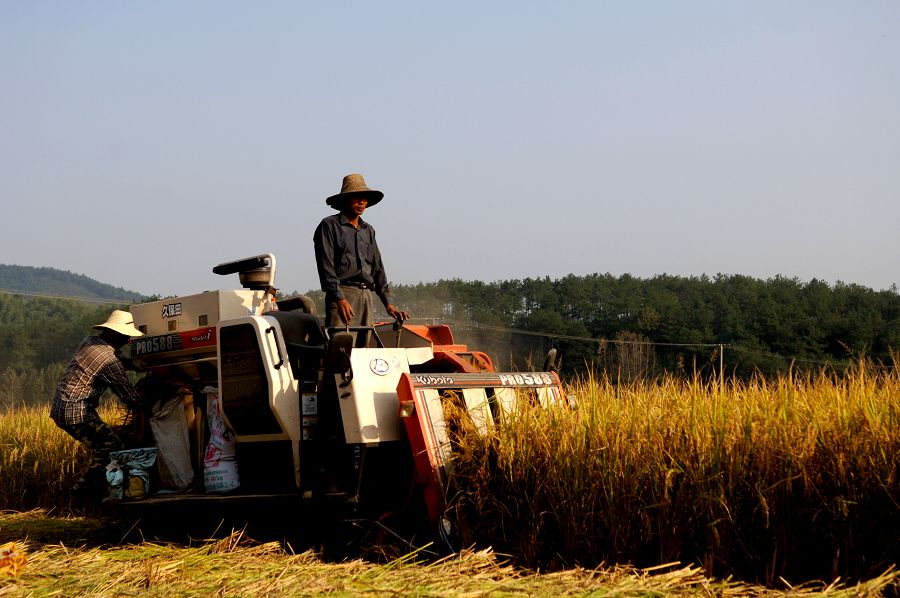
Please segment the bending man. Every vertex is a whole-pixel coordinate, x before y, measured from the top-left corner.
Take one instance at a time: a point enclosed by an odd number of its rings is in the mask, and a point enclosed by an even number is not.
[[[73,491],[77,493],[101,493],[106,484],[105,468],[109,461],[109,452],[124,449],[122,441],[113,429],[101,419],[97,412],[101,395],[108,387],[130,408],[140,408],[141,404],[136,390],[128,378],[125,366],[119,350],[130,338],[143,335],[134,325],[132,314],[116,309],[104,323],[92,327],[101,331],[98,335],[86,337],[79,346],[62,377],[53,399],[50,416],[59,427],[84,445],[91,454],[91,464],[84,476],[75,484]]]

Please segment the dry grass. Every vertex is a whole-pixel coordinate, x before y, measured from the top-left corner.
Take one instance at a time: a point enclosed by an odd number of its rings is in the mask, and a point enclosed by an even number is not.
[[[0,578],[0,596],[203,596],[291,596],[324,595],[344,596],[385,595],[458,597],[485,596],[879,596],[898,582],[896,571],[851,587],[820,585],[772,590],[740,583],[712,580],[703,575],[700,567],[672,564],[645,570],[629,567],[576,568],[548,574],[527,573],[501,561],[491,550],[464,551],[458,557],[430,563],[418,563],[415,553],[380,566],[360,560],[337,563],[324,563],[312,552],[293,554],[276,543],[256,543],[237,532],[221,540],[190,547],[149,543],[127,546],[76,548],[58,543],[30,543],[27,565],[17,577]],[[0,533],[20,532],[41,526],[44,531],[69,524],[79,528],[84,522],[73,518],[47,522],[44,513],[0,514]],[[29,541],[22,536],[20,542],[29,547]]]

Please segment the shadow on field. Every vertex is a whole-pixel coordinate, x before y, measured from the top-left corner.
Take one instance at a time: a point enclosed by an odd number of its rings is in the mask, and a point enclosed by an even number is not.
[[[124,532],[115,521],[107,521],[104,517],[81,515],[65,515],[40,509],[26,512],[5,511],[0,513],[0,544],[15,541],[25,541],[33,547],[45,545],[83,546],[94,547],[119,544]]]
[[[280,542],[286,549],[296,552],[316,547],[311,536],[302,532],[296,519],[288,510],[271,508],[252,513],[239,509],[210,509],[199,506],[183,506],[176,509],[156,509],[139,512],[133,509],[85,509],[78,515],[57,513],[41,510],[0,513],[0,544],[13,541],[26,542],[34,548],[46,545],[58,545],[93,548],[137,544],[148,542],[191,546],[225,538],[236,532],[241,532],[244,538],[259,542]]]
[[[304,549],[313,537],[311,527],[302,525],[299,514],[290,501],[273,499],[262,501],[258,499],[238,502],[212,503],[204,501],[178,503],[148,504],[136,502],[119,504],[107,508],[107,516],[119,521],[121,526],[129,525],[122,539],[124,543],[137,543],[147,541],[189,544],[225,538],[237,531],[243,531],[244,535],[260,542],[274,541]]]
[[[338,562],[358,558],[377,563],[383,563],[415,552],[424,560],[439,558],[447,555],[449,550],[438,550],[426,534],[416,535],[408,530],[392,529],[385,523],[349,517],[341,517],[334,513],[325,514],[320,510],[299,508],[296,500],[282,500],[272,499],[264,501],[231,502],[213,507],[201,504],[168,505],[151,508],[141,505],[139,513],[133,508],[137,503],[129,503],[120,512],[120,530],[129,525],[122,540],[127,543],[138,543],[148,541],[193,545],[229,537],[236,532],[241,532],[242,536],[256,542],[278,542],[289,552],[298,553],[310,550],[315,551],[324,562]]]
[[[287,510],[269,507],[256,513],[248,513],[246,509],[211,509],[201,506],[189,505],[171,509],[150,509],[139,511],[129,508],[83,508],[80,514],[64,514],[40,509],[26,512],[9,511],[0,513],[0,544],[12,541],[27,541],[31,546],[62,545],[73,547],[96,547],[135,544],[152,542],[194,545],[227,537],[236,531],[243,531],[244,536],[260,542],[276,541],[295,548],[309,548],[304,542],[304,536],[297,527],[297,523]]]
[[[78,514],[39,510],[23,512],[0,512],[0,544],[11,541],[25,541],[34,549],[47,545],[95,548],[152,543],[195,546],[230,537],[237,532],[246,541],[257,543],[278,542],[287,552],[296,553],[312,550],[325,562],[338,562],[358,558],[375,563],[383,563],[415,552],[422,561],[446,556],[448,550],[438,550],[426,539],[417,540],[415,535],[396,531],[387,526],[391,523],[341,518],[335,514],[325,515],[320,511],[303,511],[295,497],[286,497],[249,497],[245,500],[215,501],[209,500],[160,502],[138,501],[80,507]]]

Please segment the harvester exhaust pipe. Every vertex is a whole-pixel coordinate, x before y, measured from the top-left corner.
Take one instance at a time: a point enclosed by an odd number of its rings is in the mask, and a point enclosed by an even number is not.
[[[223,275],[238,273],[241,284],[244,288],[255,290],[268,290],[275,287],[276,261],[273,254],[267,253],[220,264],[215,266],[212,271],[216,274]]]

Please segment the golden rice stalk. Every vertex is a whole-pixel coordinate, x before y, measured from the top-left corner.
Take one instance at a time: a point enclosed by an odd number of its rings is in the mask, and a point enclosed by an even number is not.
[[[24,546],[14,542],[10,542],[0,546],[0,575],[17,576],[25,567],[28,561]]]

